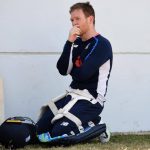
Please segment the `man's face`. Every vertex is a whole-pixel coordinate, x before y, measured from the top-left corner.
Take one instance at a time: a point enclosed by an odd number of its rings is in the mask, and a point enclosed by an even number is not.
[[[77,9],[71,12],[71,16],[70,20],[71,20],[73,26],[78,26],[76,27],[80,28],[81,34],[80,32],[80,36],[81,36],[86,33],[89,29],[90,21],[90,17],[86,17],[81,9]]]

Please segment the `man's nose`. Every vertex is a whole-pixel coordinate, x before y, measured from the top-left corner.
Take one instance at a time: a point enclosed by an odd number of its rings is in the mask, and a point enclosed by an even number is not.
[[[72,24],[74,26],[78,25],[79,24],[75,21],[73,21]]]

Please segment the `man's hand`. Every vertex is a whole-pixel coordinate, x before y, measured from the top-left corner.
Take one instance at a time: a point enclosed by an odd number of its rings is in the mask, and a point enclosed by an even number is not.
[[[70,42],[74,42],[76,39],[78,35],[79,37],[80,33],[80,29],[78,25],[74,26],[73,26],[69,33],[69,35],[68,39]]]

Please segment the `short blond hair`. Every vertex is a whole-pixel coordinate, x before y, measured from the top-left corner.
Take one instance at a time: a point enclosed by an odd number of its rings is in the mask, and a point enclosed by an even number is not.
[[[93,16],[94,20],[93,19],[93,24],[95,24],[95,12],[91,4],[89,3],[91,2],[86,2],[84,3],[77,3],[73,5],[70,7],[70,12],[69,10],[70,13],[77,9],[81,9],[86,17]]]

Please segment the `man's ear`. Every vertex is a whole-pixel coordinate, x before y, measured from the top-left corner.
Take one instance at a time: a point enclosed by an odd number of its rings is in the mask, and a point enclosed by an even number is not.
[[[94,24],[94,17],[93,16],[89,16],[89,22],[93,24]]]

